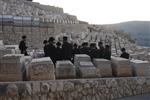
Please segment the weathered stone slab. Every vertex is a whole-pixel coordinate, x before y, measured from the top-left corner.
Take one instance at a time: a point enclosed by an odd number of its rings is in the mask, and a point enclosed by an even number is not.
[[[148,53],[148,56],[147,54],[148,57],[149,62],[150,60],[150,53]]]
[[[74,61],[74,65],[77,67],[81,66],[78,64],[83,61],[88,61],[86,62],[90,61],[91,61],[91,60],[90,56],[89,56],[85,54],[77,54],[76,56],[75,54]]]
[[[3,40],[0,40],[0,49],[5,49],[4,42],[3,44]]]
[[[111,58],[112,66],[112,70],[114,75],[120,77],[127,77],[132,76],[132,67],[130,65],[130,61],[127,59],[122,58],[118,57],[113,57]]]
[[[27,80],[29,76],[27,75],[29,75],[28,72],[29,65],[31,64],[32,58],[31,56],[24,56],[21,60],[21,64],[22,64],[21,68],[23,79],[23,80]]]
[[[141,60],[145,60],[145,56],[146,58],[145,53],[146,52],[141,52],[139,53],[132,54],[131,53],[130,58],[135,59]]]
[[[83,78],[93,78],[100,77],[101,76],[97,69],[96,68],[93,64],[92,62],[80,62],[79,72],[79,76]]]
[[[30,33],[31,31],[31,27],[23,27],[23,32],[26,33],[24,32]]]
[[[29,79],[27,80],[54,80],[55,79],[54,70],[54,66],[50,58],[48,57],[45,58],[33,59],[29,67],[28,72],[29,76],[28,74],[29,78],[28,76]]]
[[[0,49],[0,57],[1,57],[7,54],[12,54],[12,50],[10,49]]]
[[[3,26],[3,32],[10,33],[14,32],[13,31],[13,26]]]
[[[138,59],[138,57],[139,59],[138,54],[130,54],[130,58],[133,59]]]
[[[61,79],[66,78],[64,79],[71,78],[75,78],[76,76],[76,70],[74,65],[69,61],[57,61],[56,66],[56,78],[60,79],[63,78]]]
[[[37,51],[33,51],[32,53],[32,57],[35,58],[43,58],[45,56],[44,51],[39,51],[41,52]]]
[[[15,33],[22,33],[23,31],[23,27],[22,26],[18,27],[20,26],[16,27],[18,26],[14,26],[14,28],[13,28]]]
[[[20,54],[9,54],[4,56],[0,59],[0,81],[21,81],[22,80],[21,65],[21,58],[24,56]]]
[[[134,76],[148,76],[148,72],[147,72],[149,69],[149,62],[148,61],[136,60],[131,60],[131,65],[133,69],[133,72]],[[149,73],[150,73],[150,72],[149,71]]]
[[[139,60],[145,60],[145,52],[142,52],[138,54]]]
[[[11,53],[15,54],[20,54],[19,46],[17,45],[5,45],[5,48],[11,50],[15,51]]]
[[[93,63],[97,68],[97,71],[98,69],[102,77],[111,77],[112,75],[111,61],[104,59],[95,59],[94,58]]]
[[[0,33],[3,33],[2,23],[0,21]]]

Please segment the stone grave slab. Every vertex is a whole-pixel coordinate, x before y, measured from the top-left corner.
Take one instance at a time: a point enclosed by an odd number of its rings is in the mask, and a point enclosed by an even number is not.
[[[148,73],[149,73],[150,73],[150,72],[147,71],[149,70],[149,62],[148,61],[136,60],[131,60],[130,63],[131,61],[131,65],[133,69],[133,75],[136,76],[148,76]]]
[[[74,78],[76,77],[76,70],[74,65],[69,61],[57,61],[56,66],[56,78],[61,79]]]
[[[11,50],[15,51],[13,52],[12,53],[16,54],[20,54],[19,46],[17,45],[5,45],[5,48]]]
[[[24,56],[21,60],[21,65],[22,63],[21,69],[23,77],[23,80],[27,80],[29,76],[27,75],[29,75],[27,71],[28,71],[29,65],[31,64],[32,58],[31,56]]]
[[[28,80],[54,80],[55,78],[55,73],[54,75],[55,70],[54,72],[54,66],[51,59],[48,57],[44,57],[46,58],[33,59],[30,65],[29,66],[27,73],[28,71],[28,77],[29,75]]]
[[[145,52],[141,52],[138,54],[139,60],[145,60]]]
[[[1,59],[0,57],[0,80],[1,82],[10,81],[21,81],[22,79],[21,64],[21,60],[23,56],[24,55],[18,54],[6,54],[8,55],[4,55]]]
[[[4,42],[3,44],[3,40],[0,40],[0,49],[5,49]]]
[[[98,71],[95,66],[94,66],[92,62],[80,62],[79,72],[79,76],[82,78],[94,78],[101,77],[100,73]]]
[[[12,50],[10,49],[0,49],[0,57],[1,57],[7,54],[12,54]]]
[[[149,61],[150,61],[150,51],[147,56]]]
[[[102,77],[111,77],[112,75],[111,61],[104,59],[95,59],[94,58],[93,63],[95,66],[96,68],[97,66],[97,71],[98,69]]]
[[[118,77],[127,77],[132,76],[132,67],[130,65],[130,61],[127,59],[122,58],[118,57],[112,57],[111,60],[113,74]]]
[[[130,58],[133,59],[138,59],[138,57],[139,59],[138,54],[130,54]]]
[[[88,61],[86,62],[90,61],[91,61],[91,60],[90,56],[89,56],[85,54],[76,54],[74,58],[74,65],[77,67],[81,66],[78,64],[83,61]]]

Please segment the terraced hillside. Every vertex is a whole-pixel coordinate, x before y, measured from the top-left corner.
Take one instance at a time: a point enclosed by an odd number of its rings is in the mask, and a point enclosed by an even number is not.
[[[44,5],[37,3],[24,0],[1,0],[0,3],[0,40],[4,40],[5,45],[6,44],[18,44],[22,35],[27,35],[28,42],[29,48],[37,48],[41,49],[43,47],[42,45],[42,41],[49,38],[51,36],[55,36],[58,38],[57,39],[63,36],[64,35],[68,35],[70,38],[70,40],[79,44],[80,44],[85,41],[90,42],[94,42],[103,41],[104,45],[108,44],[112,46],[112,50],[115,54],[119,54],[120,52],[120,48],[122,47],[131,48],[128,51],[130,52],[135,51],[131,49],[132,48],[134,49],[136,45],[130,38],[127,34],[123,33],[120,33],[116,31],[108,29],[102,27],[98,27],[94,25],[90,25],[87,23],[80,23],[76,16],[71,15],[64,13],[62,8],[46,5]]]

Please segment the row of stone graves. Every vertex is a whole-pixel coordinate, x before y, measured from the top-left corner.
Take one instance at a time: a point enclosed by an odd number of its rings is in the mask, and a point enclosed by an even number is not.
[[[90,78],[95,78],[114,77],[125,77],[144,76],[149,76],[149,71],[150,73],[149,67],[149,63],[148,61],[136,60],[130,60],[117,57],[112,57],[110,61],[105,59],[94,59],[92,62],[91,59],[88,55],[83,54],[75,55],[75,59],[74,64],[69,61],[57,61],[56,65],[54,65],[49,57],[37,58],[33,58],[29,56],[24,56],[20,54],[9,54],[2,56],[0,59],[0,80],[1,82],[14,81],[21,81],[25,80],[29,81],[42,80],[48,80],[67,79],[71,79]]]

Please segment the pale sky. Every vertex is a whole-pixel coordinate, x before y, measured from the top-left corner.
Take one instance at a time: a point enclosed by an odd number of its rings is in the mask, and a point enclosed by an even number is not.
[[[127,21],[137,20],[146,21],[150,21],[150,0],[34,0],[35,2],[39,2],[42,4],[50,5],[54,6],[61,7],[63,8],[65,13],[70,13],[68,14],[76,15],[79,20],[81,20],[89,22],[91,24],[106,24],[117,23]]]

